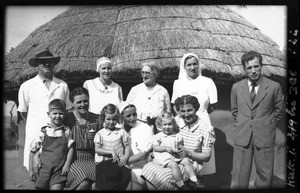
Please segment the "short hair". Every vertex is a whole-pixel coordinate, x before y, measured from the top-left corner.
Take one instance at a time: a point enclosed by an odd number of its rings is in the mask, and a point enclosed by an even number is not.
[[[174,101],[174,105],[177,111],[179,111],[179,105],[181,98],[179,97]]]
[[[198,100],[195,96],[189,95],[184,95],[176,99],[178,101],[174,104],[176,105],[176,109],[180,109],[180,107],[181,105],[192,104],[196,111],[198,111],[200,107],[200,104]]]
[[[174,130],[177,134],[179,131],[179,126],[178,126],[176,121],[175,118],[172,113],[168,112],[164,112],[160,114],[157,118],[155,122],[156,126],[159,131],[162,131],[163,127],[162,129],[163,125],[162,127],[162,120],[165,119],[171,119],[175,128],[174,129]]]
[[[110,104],[105,105],[101,111],[100,114],[100,120],[102,123],[103,124],[105,119],[105,115],[108,114],[116,114],[117,118],[117,122],[120,123],[121,123],[121,117],[120,112],[117,106],[113,104],[109,103]]]
[[[197,62],[199,66],[199,61],[198,60],[195,56],[191,55],[190,55],[186,57],[184,61],[184,65],[185,65],[187,60],[193,58],[194,58],[198,61]]]
[[[74,102],[74,97],[80,95],[84,94],[88,96],[89,98],[89,93],[87,89],[83,87],[79,87],[74,89],[70,92],[69,98],[71,102]]]
[[[158,77],[160,73],[160,68],[157,63],[158,62],[152,61],[148,62],[146,62],[141,65],[141,70],[144,66],[148,66],[156,75],[156,77]]]
[[[48,105],[49,112],[51,112],[53,110],[60,110],[65,111],[66,109],[66,104],[63,100],[59,99],[55,99],[51,101]]]
[[[241,62],[245,70],[245,64],[250,61],[254,59],[254,58],[258,58],[259,60],[259,62],[261,66],[263,65],[262,61],[262,57],[261,54],[257,53],[259,52],[252,51],[248,51],[250,52],[246,52],[243,56],[242,55]]]

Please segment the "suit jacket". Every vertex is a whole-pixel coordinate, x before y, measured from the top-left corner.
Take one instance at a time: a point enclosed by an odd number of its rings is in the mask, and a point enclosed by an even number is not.
[[[234,84],[231,91],[231,110],[233,117],[235,121],[234,136],[234,141],[236,145],[247,146],[249,143],[250,138],[253,131],[253,143],[258,147],[271,147],[275,145],[275,140],[276,126],[282,116],[284,112],[284,107],[285,103],[284,96],[280,84],[265,77],[262,77],[261,83],[260,83],[255,100],[253,104],[251,104],[249,87],[246,79],[240,81]]]

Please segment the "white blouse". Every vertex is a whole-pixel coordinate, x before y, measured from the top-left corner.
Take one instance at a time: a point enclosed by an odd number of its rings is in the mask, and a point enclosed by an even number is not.
[[[152,90],[147,89],[146,85],[143,83],[141,83],[137,85],[133,87],[132,87],[127,97],[127,102],[136,106],[137,110],[137,118],[146,121],[148,116],[151,118],[155,118],[164,111],[172,112],[171,111],[170,98],[167,90],[162,86],[158,84],[156,84]]]
[[[116,83],[112,81],[110,85],[105,88],[105,87],[101,82],[98,76],[97,78],[89,80],[86,80],[83,85],[83,87],[87,89],[89,92],[89,99],[90,107],[89,111],[99,115],[101,111],[104,106],[110,103],[114,104],[114,105],[118,106],[123,99],[122,88]]]

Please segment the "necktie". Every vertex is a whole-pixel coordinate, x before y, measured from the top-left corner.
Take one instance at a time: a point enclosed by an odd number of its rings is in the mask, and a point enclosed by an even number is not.
[[[251,84],[252,88],[250,94],[251,104],[252,102],[252,105],[255,100],[256,95],[255,88],[257,85],[255,82]]]

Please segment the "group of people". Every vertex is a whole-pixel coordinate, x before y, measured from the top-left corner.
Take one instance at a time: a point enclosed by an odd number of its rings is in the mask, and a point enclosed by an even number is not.
[[[19,103],[18,110],[26,122],[24,157],[24,165],[29,172],[29,179],[34,181],[36,189],[69,190],[195,190],[204,188],[203,179],[205,175],[215,173],[214,145],[216,138],[209,114],[216,109],[218,100],[216,87],[212,79],[202,76],[199,58],[193,53],[185,54],[181,59],[178,79],[174,81],[171,101],[167,90],[155,81],[160,73],[160,66],[154,61],[143,63],[140,71],[143,82],[131,88],[125,101],[121,86],[112,80],[112,61],[106,57],[101,57],[96,64],[96,71],[100,74],[97,78],[85,81],[82,87],[75,88],[70,93],[67,83],[53,76],[53,69],[60,59],[47,50],[43,50],[28,61],[30,65],[37,68],[38,74],[33,78],[23,83],[20,87],[18,99]],[[275,128],[283,113],[284,98],[279,84],[261,75],[262,58],[259,53],[251,51],[244,54],[242,62],[248,78],[232,85],[231,106],[233,117],[236,123],[234,130],[234,158],[232,174],[232,188],[248,188],[253,156],[257,170],[256,187],[261,188],[271,188],[273,165],[275,133]],[[256,97],[252,104],[253,92]],[[255,91],[250,92],[253,86]]]

